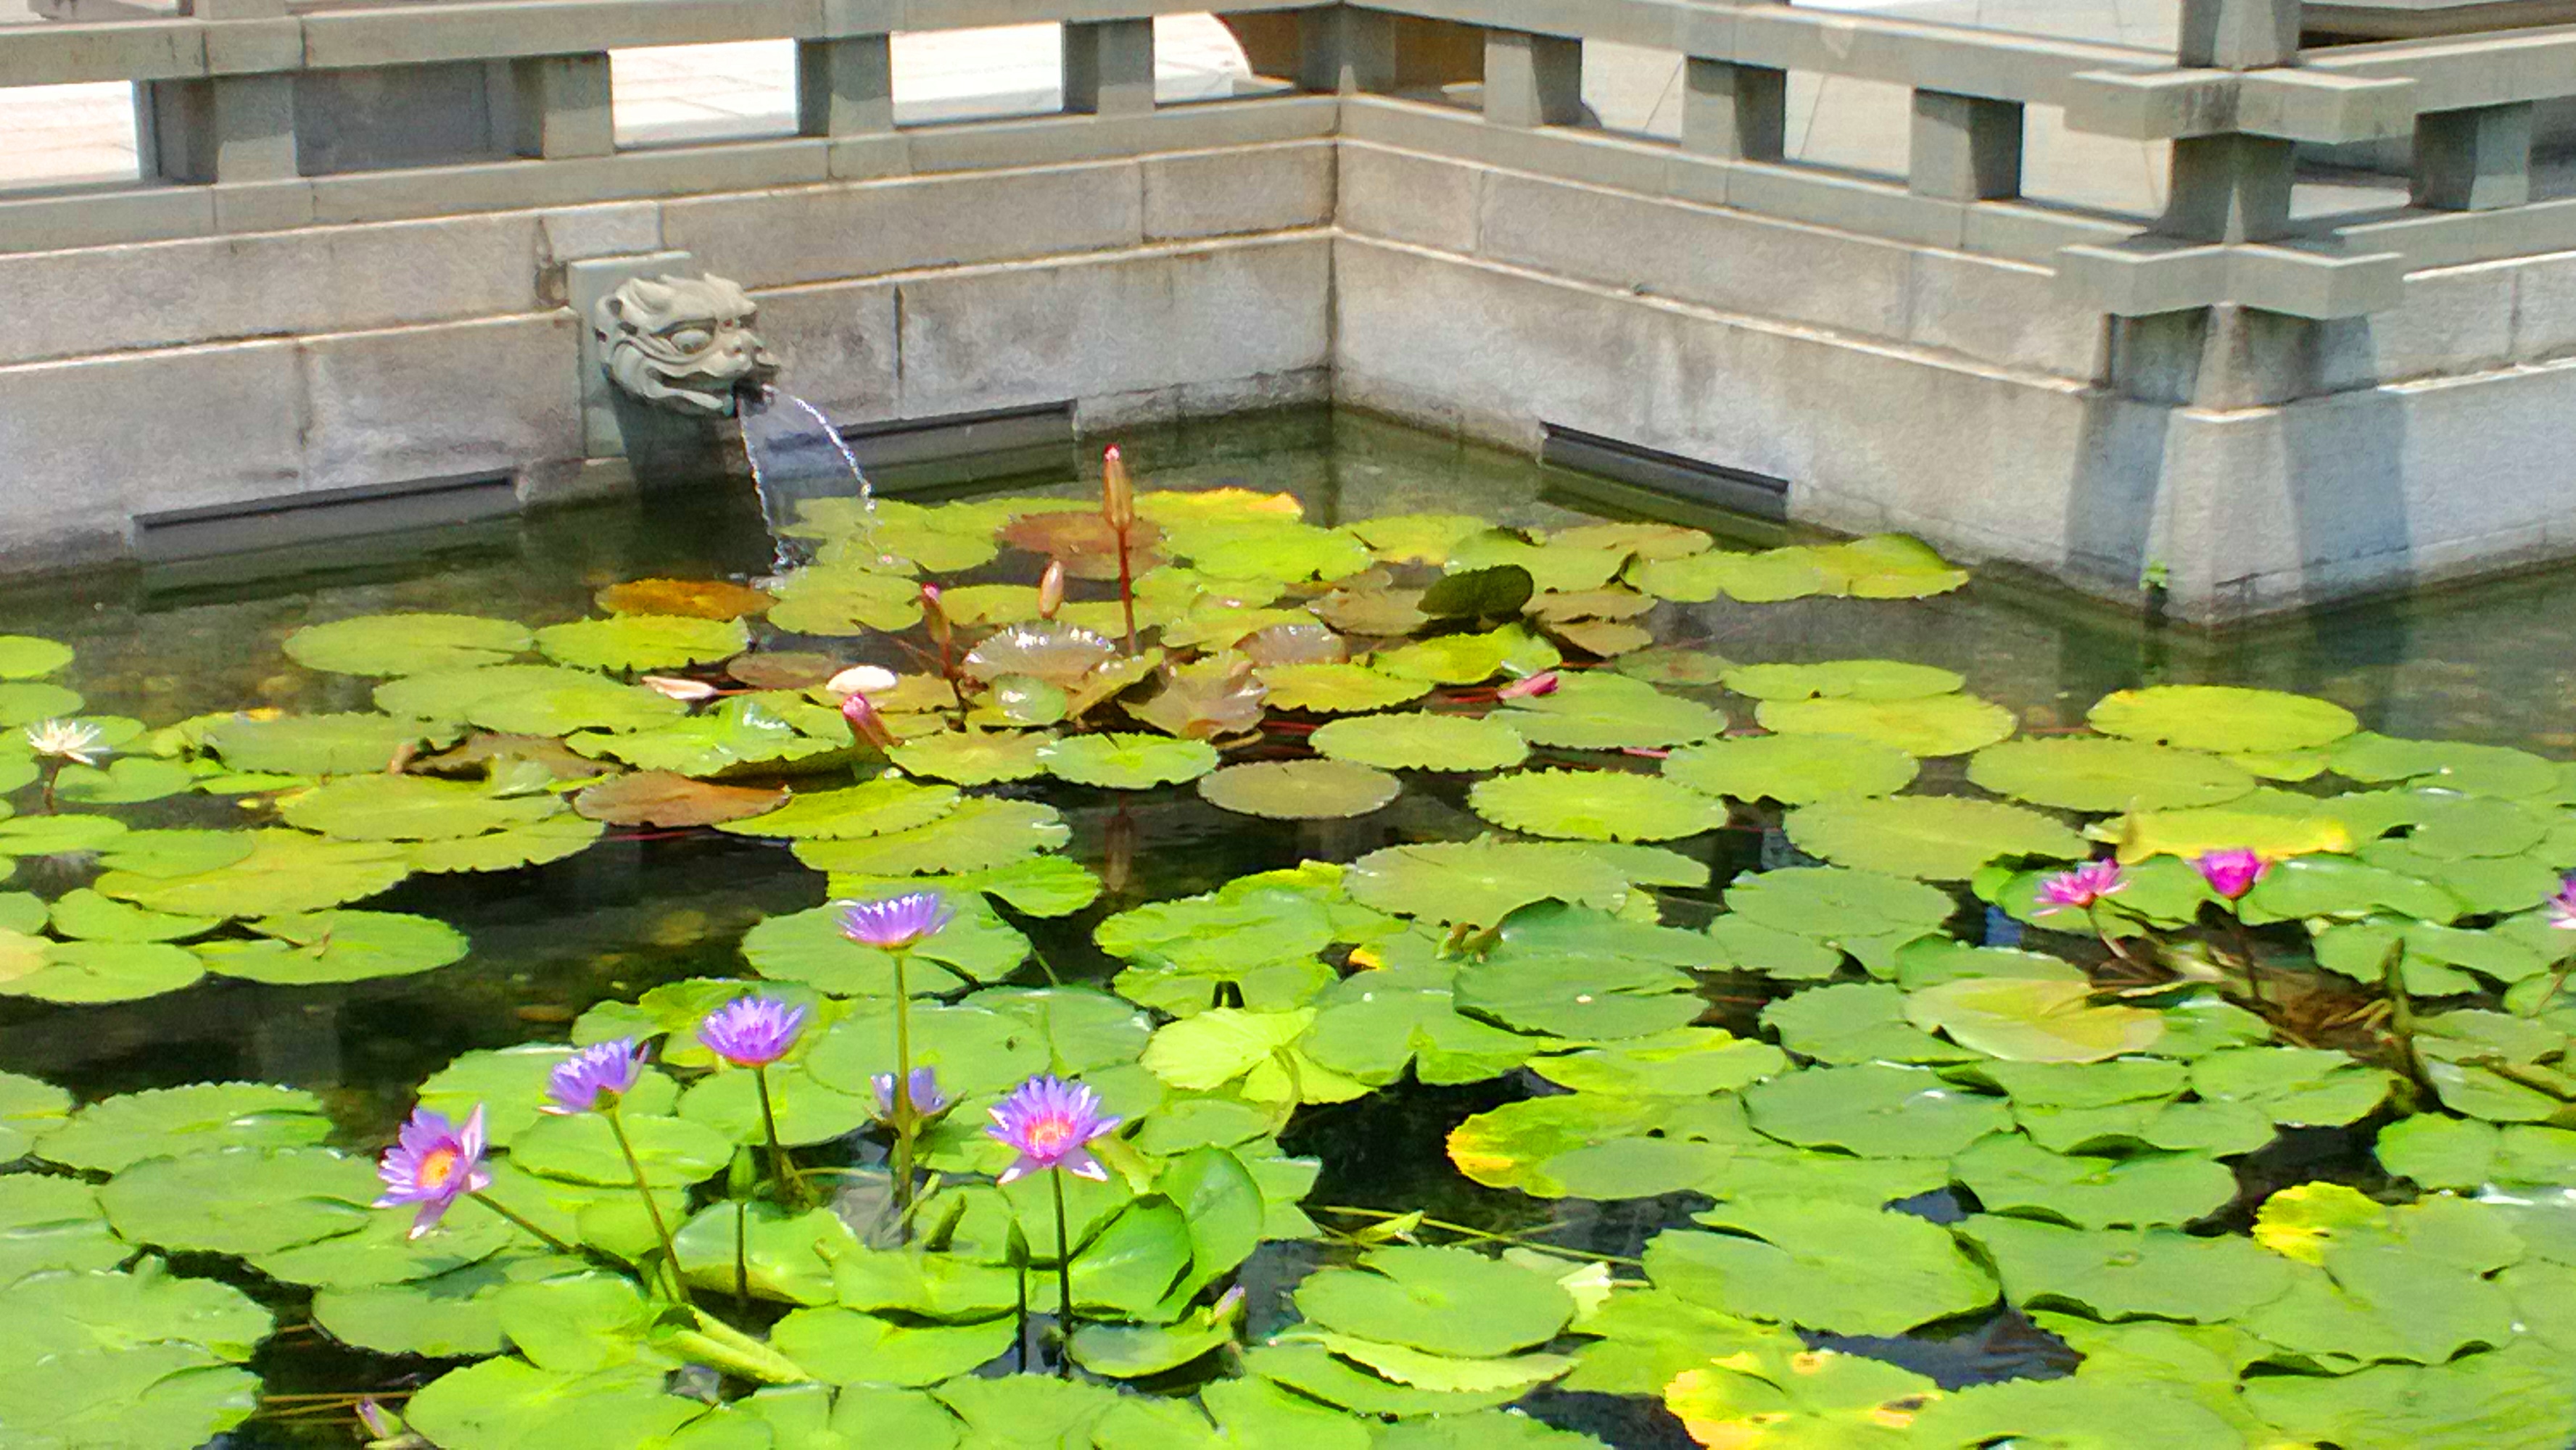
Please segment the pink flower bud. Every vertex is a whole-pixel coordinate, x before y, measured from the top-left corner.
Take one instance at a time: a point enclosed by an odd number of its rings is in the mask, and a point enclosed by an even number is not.
[[[1038,586],[1038,611],[1042,619],[1052,621],[1063,604],[1065,575],[1064,565],[1061,560],[1051,560],[1043,574]]]
[[[1102,517],[1114,529],[1123,531],[1133,526],[1136,516],[1132,483],[1120,449],[1112,444],[1104,453],[1102,488]]]
[[[1504,685],[1496,692],[1498,698],[1513,699],[1546,696],[1556,692],[1561,682],[1556,671],[1548,670]]]
[[[844,698],[841,705],[841,713],[857,738],[882,750],[890,748],[896,743],[895,735],[864,693],[854,691]]]

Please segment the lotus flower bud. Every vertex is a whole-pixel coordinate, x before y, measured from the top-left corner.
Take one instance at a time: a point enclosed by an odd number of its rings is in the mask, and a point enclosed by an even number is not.
[[[1555,693],[1561,683],[1556,671],[1549,670],[1506,684],[1496,691],[1498,698],[1511,699],[1545,696]]]
[[[853,691],[842,700],[841,713],[857,738],[882,750],[890,748],[897,742],[892,731],[864,693]]]
[[[655,675],[641,675],[637,682],[672,700],[689,703],[710,699],[719,693],[716,687],[705,682],[686,678]]]
[[[948,648],[952,635],[951,623],[940,603],[941,591],[937,585],[926,583],[920,587],[920,601],[926,628],[932,640],[943,650]]]
[[[1041,619],[1052,621],[1063,604],[1065,572],[1061,559],[1050,561],[1038,585],[1038,609]]]
[[[1136,520],[1132,483],[1120,449],[1113,445],[1106,449],[1104,456],[1102,487],[1102,516],[1112,528],[1123,531],[1132,527]]]

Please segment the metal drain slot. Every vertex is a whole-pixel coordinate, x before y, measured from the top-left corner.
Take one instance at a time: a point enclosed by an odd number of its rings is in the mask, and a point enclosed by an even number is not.
[[[480,521],[517,513],[520,505],[513,480],[507,475],[471,475],[317,491],[250,503],[188,508],[133,517],[133,552],[142,563],[163,563],[280,548],[371,534]]]
[[[1544,464],[1590,473],[1642,488],[1769,521],[1787,520],[1789,480],[1657,450],[1612,438],[1546,423],[1541,459]]]

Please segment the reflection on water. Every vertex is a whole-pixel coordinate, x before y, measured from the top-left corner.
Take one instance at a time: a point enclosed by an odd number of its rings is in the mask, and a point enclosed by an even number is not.
[[[0,1065],[62,1082],[85,1096],[215,1078],[281,1082],[322,1092],[354,1135],[380,1141],[422,1078],[460,1051],[553,1036],[589,1004],[677,978],[737,972],[736,941],[756,919],[818,904],[824,883],[774,843],[714,837],[614,840],[558,865],[489,877],[416,877],[380,904],[453,920],[473,938],[473,957],[431,976],[306,989],[214,980],[169,998],[80,1009],[0,1000]],[[2038,728],[2074,724],[2099,694],[2144,682],[2240,682],[2332,697],[2388,733],[2460,738],[2568,752],[2571,670],[2553,623],[2576,578],[2563,574],[2326,614],[2219,640],[2150,629],[2104,609],[1990,580],[1939,599],[1663,607],[1657,634],[1745,661],[1885,656],[1945,665]],[[63,680],[88,696],[91,710],[163,723],[201,712],[269,705],[299,712],[369,709],[369,681],[296,669],[278,651],[281,639],[303,625],[384,610],[451,610],[550,623],[590,614],[595,590],[636,576],[756,576],[772,567],[772,543],[749,489],[721,480],[696,493],[165,571],[132,571],[0,591],[0,631],[50,635],[79,650]],[[1123,439],[1142,483],[1155,487],[1245,486],[1295,493],[1318,524],[1407,511],[1474,512],[1518,525],[1579,522],[1619,491],[1492,452],[1357,417],[1310,412],[1172,429]],[[1265,823],[1216,812],[1186,788],[1139,795],[1053,790],[1076,834],[1069,852],[1097,870],[1112,852],[1133,862],[1109,897],[1079,917],[1026,924],[1051,967],[1066,980],[1109,975],[1087,934],[1102,915],[1305,858],[1345,860],[1395,840],[1473,836],[1480,826],[1436,783],[1363,822]],[[1473,1188],[1448,1169],[1439,1136],[1503,1085],[1388,1095],[1310,1115],[1294,1146],[1327,1158],[1317,1203],[1405,1203],[1471,1222],[1535,1226],[1562,1214],[1583,1242],[1627,1253],[1667,1217],[1656,1203],[1548,1204]],[[269,1352],[272,1391],[338,1387],[331,1357],[289,1347]],[[1728,830],[1696,842],[1719,880],[1766,862],[1764,832]],[[128,809],[135,825],[219,824],[235,804],[186,796]],[[1958,1353],[1992,1364],[2032,1352],[1997,1320]],[[1057,474],[1010,481],[1012,492],[1089,490],[1071,448]],[[270,1427],[235,1436],[239,1447],[301,1443]],[[1749,1024],[1750,1002],[1719,1002],[1723,1019]],[[946,582],[1007,577],[996,568]]]

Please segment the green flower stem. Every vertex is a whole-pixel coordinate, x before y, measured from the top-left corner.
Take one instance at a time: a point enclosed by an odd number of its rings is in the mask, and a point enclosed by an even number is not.
[[[1058,1238],[1057,1272],[1060,1296],[1059,1331],[1061,1337],[1058,1368],[1060,1377],[1072,1378],[1071,1344],[1074,1332],[1074,1307],[1070,1276],[1071,1245],[1069,1241],[1068,1218],[1063,1187],[1063,1170],[1059,1167],[1049,1173]]]
[[[896,996],[894,1012],[897,1060],[891,1093],[894,1140],[894,1191],[899,1237],[907,1235],[913,1188],[913,1148],[919,1120],[909,1091],[912,1066],[909,1027],[908,961],[909,947],[891,952]]]
[[[1115,529],[1119,569],[1119,594],[1124,614],[1126,654],[1132,658],[1138,650],[1129,539],[1130,531],[1126,526]]]
[[[2240,957],[2243,964],[2249,996],[2258,1006],[2270,1006],[2262,986],[2259,965],[2250,931],[2231,903],[2229,910],[2229,918]]]
[[[772,1095],[763,1066],[753,1068],[774,1181],[783,1205],[791,1210],[802,1205],[801,1180],[794,1178],[785,1148],[781,1143],[775,1119]]]
[[[643,1200],[663,1250],[674,1301],[686,1306],[689,1301],[672,1235],[623,1126],[619,1106],[612,1098],[602,1110],[629,1168],[634,1183]]]
[[[812,1375],[766,1342],[751,1337],[696,1309],[691,1310],[696,1327],[670,1333],[667,1343],[693,1360],[748,1380],[766,1384],[791,1384],[812,1382]]]
[[[536,1238],[558,1253],[576,1257],[580,1256],[580,1251],[479,1190],[467,1195],[475,1201]]]
[[[2563,989],[2571,972],[2576,970],[2576,955],[2560,959],[2554,972],[2549,986],[2523,1015],[2527,1018],[2536,1019],[2542,1015]]]
[[[739,1199],[735,1202],[737,1223],[736,1227],[735,1282],[738,1310],[747,1316],[750,1311],[747,1258],[747,1219],[748,1201]]]
[[[1596,1261],[1640,1267],[1643,1261],[1637,1258],[1578,1250],[1533,1240],[1520,1233],[1498,1232],[1431,1218],[1416,1219],[1419,1226],[1475,1240],[1521,1247],[1583,1263]],[[1328,1205],[1312,1207],[1312,1212],[1341,1216],[1369,1218],[1383,1221],[1412,1217],[1412,1214],[1350,1206]],[[1536,1232],[1553,1231],[1563,1225],[1551,1225]]]

